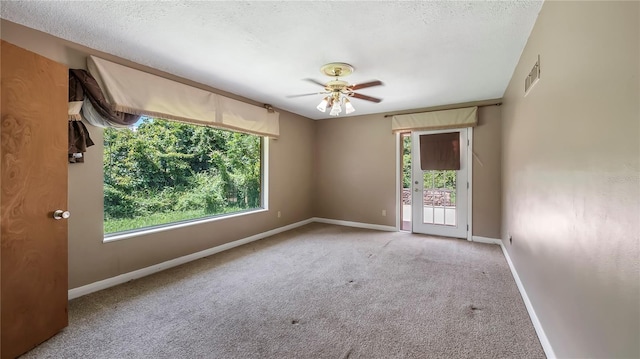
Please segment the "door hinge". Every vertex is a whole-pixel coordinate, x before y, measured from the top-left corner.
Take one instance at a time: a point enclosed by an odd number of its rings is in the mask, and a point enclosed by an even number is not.
[[[467,231],[469,231],[469,226],[467,223],[466,228],[467,226]]]
[[[471,145],[470,144],[470,140],[468,138],[467,142],[467,146]]]
[[[467,182],[467,189],[471,188],[470,187],[469,182]]]

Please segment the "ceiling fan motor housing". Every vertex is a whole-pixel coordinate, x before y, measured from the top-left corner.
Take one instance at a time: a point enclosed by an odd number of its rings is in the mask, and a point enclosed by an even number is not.
[[[324,88],[328,91],[335,92],[339,92],[345,90],[346,92],[348,86],[349,86],[348,82],[340,80],[331,80],[333,81],[329,81]]]

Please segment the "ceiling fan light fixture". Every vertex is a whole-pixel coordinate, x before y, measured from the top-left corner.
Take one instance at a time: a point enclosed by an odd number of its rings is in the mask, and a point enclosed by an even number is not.
[[[340,101],[334,101],[330,113],[331,116],[338,116],[341,111],[342,113],[342,109],[340,105]]]
[[[328,105],[328,97],[325,97],[317,107],[317,108],[319,111],[324,113],[325,112]]]
[[[329,109],[329,116],[337,116],[344,111],[346,115],[352,114],[355,110],[348,97],[353,97],[362,100],[378,103],[382,101],[382,99],[364,95],[354,92],[360,89],[383,85],[381,81],[377,80],[356,84],[350,84],[340,78],[351,74],[355,69],[351,65],[344,63],[330,63],[321,67],[321,72],[328,76],[334,77],[334,79],[325,83],[309,78],[306,81],[322,86],[325,91],[298,95],[292,95],[286,97],[298,97],[312,95],[323,94],[324,98],[316,107],[320,112],[324,113]]]
[[[355,110],[355,109],[349,100],[345,97],[344,101],[345,111],[346,114],[350,114],[354,112]]]

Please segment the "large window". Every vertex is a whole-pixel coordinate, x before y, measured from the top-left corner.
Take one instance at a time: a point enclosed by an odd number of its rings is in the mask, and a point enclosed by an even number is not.
[[[104,129],[104,234],[137,230],[143,228],[170,224],[254,209],[262,208],[262,137],[195,125],[150,118],[144,118],[131,129]]]

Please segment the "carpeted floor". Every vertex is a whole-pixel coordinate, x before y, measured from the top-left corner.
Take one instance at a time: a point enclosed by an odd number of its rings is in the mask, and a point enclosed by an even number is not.
[[[315,223],[71,301],[69,311],[70,325],[63,332],[26,354],[25,358],[389,358],[544,358],[543,352],[507,264],[499,246],[402,233],[381,232]]]

